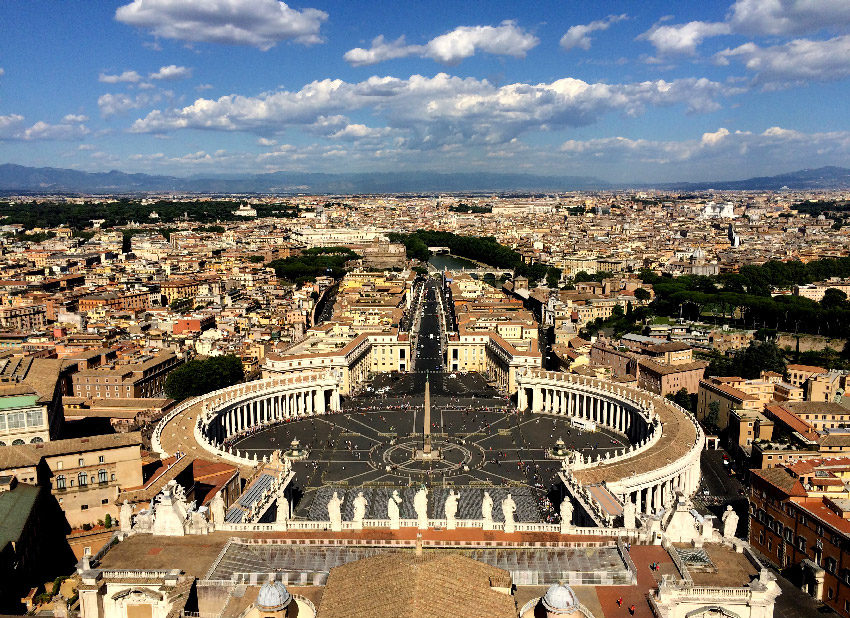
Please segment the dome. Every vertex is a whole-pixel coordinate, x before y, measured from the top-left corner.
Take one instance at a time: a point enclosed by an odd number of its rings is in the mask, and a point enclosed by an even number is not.
[[[289,603],[291,599],[291,595],[283,584],[279,582],[266,582],[261,587],[257,597],[256,603],[257,607],[263,611],[278,611],[285,608]]]
[[[573,612],[578,609],[579,603],[573,590],[568,586],[562,583],[551,585],[542,599],[543,606],[550,612],[558,614]]]

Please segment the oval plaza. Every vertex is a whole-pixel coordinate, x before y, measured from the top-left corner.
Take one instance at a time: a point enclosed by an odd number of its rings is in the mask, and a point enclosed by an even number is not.
[[[221,389],[177,406],[157,425],[152,444],[163,456],[200,457],[237,466],[244,481],[240,495],[228,500],[221,492],[201,512],[185,500],[179,488],[169,483],[148,509],[122,511],[122,531],[130,537],[104,558],[120,556],[120,548],[149,534],[185,537],[225,535],[226,543],[197,573],[199,617],[245,586],[267,585],[256,597],[277,611],[334,615],[332,600],[346,573],[357,581],[358,564],[371,564],[377,578],[384,567],[395,573],[413,567],[412,581],[436,569],[458,569],[471,577],[476,568],[445,557],[458,551],[481,566],[485,590],[528,595],[513,599],[514,615],[603,616],[616,595],[637,600],[654,615],[765,615],[755,609],[771,605],[778,593],[774,582],[734,536],[737,515],[724,516],[723,523],[697,513],[690,499],[700,484],[700,455],[706,439],[691,415],[669,400],[631,385],[580,374],[543,370],[532,319],[521,303],[509,298],[501,315],[492,308],[493,299],[466,300],[473,283],[411,276],[405,281],[381,281],[387,294],[400,294],[390,325],[381,325],[373,286],[343,280],[334,307],[334,320],[308,331],[304,341],[269,356],[261,379]],[[761,574],[745,588],[713,587],[714,603],[707,605],[687,566],[689,560],[704,566],[732,560],[745,573]],[[645,578],[648,563],[667,565],[681,577],[646,597]],[[368,293],[370,329],[346,318]],[[308,595],[322,586],[321,602]],[[731,558],[710,553],[720,546]]]

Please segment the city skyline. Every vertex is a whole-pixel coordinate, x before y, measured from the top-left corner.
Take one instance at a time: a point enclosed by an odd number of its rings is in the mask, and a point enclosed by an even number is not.
[[[0,162],[91,171],[119,170],[183,176],[277,171],[360,172],[404,170],[588,175],[614,182],[665,182],[747,178],[810,167],[850,164],[850,126],[838,102],[847,97],[850,67],[850,3],[842,1],[742,0],[673,7],[659,2],[604,2],[581,4],[491,2],[479,7],[432,1],[414,6],[372,3],[310,2],[286,4],[272,0],[216,0],[197,5],[184,0],[138,0],[77,5],[11,2],[3,7],[7,33],[0,45]]]

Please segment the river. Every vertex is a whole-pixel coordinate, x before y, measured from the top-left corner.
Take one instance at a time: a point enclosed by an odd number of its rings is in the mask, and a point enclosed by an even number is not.
[[[465,259],[446,254],[433,254],[429,260],[429,264],[439,270],[449,270],[465,268],[474,268],[478,267],[475,263]]]

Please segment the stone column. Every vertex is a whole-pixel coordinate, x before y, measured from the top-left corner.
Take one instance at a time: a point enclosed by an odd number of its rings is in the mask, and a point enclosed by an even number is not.
[[[314,409],[316,414],[325,414],[325,402],[324,389],[319,388],[315,390],[315,396]]]
[[[532,412],[536,413],[541,411],[543,407],[542,394],[540,387],[534,387],[532,391]]]

